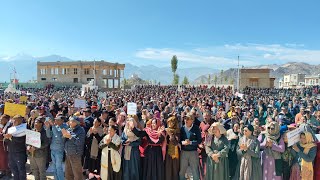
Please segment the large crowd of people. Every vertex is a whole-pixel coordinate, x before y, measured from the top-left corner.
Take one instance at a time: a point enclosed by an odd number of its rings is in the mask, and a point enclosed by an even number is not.
[[[209,88],[205,86],[149,86],[137,86],[132,90],[106,92],[106,97],[101,97],[96,90],[82,94],[79,88],[68,88],[21,89],[22,94],[5,93],[0,95],[0,176],[11,177],[16,180],[25,180],[28,173],[38,180],[46,180],[46,171],[49,166],[53,168],[54,178],[58,180],[74,180],[91,179],[114,180],[181,180],[185,179],[206,180],[315,180],[320,179],[320,150],[317,138],[320,130],[320,87],[315,86],[296,89],[261,89],[247,88],[236,94],[231,87]],[[25,123],[27,129],[41,133],[41,146],[37,147],[27,144],[25,134],[19,135],[13,134],[8,131],[11,127],[19,127]],[[24,115],[7,115],[5,103],[23,104],[27,107]],[[291,145],[292,137],[286,134],[298,129],[300,134],[298,142]],[[76,98],[85,100],[86,107],[79,108],[75,103]],[[132,114],[132,107],[127,108],[129,103],[136,103],[136,110]],[[30,172],[26,172],[26,161],[30,161]],[[20,103],[20,96],[28,96],[26,101]]]

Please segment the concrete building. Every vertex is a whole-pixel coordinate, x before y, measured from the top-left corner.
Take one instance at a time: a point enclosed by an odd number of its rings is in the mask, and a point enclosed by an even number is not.
[[[320,85],[320,74],[317,75],[305,76],[305,86],[311,86]]]
[[[259,88],[274,88],[274,84],[275,78],[270,77],[270,69],[240,69],[240,89],[242,89],[246,87]]]
[[[301,73],[297,74],[294,74],[284,75],[283,82],[283,88],[296,88],[304,85],[305,83],[305,74],[300,74]]]
[[[120,81],[124,76],[124,72],[125,64],[112,63],[103,61],[79,61],[59,62],[61,61],[53,62],[41,62],[37,61],[37,82],[47,84],[51,83],[54,84],[59,84],[80,86],[83,84],[88,84],[92,80],[96,79],[95,84],[100,88],[110,90],[120,89]],[[95,68],[95,73],[93,72]]]

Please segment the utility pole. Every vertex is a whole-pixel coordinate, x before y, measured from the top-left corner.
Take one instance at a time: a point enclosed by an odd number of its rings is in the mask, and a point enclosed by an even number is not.
[[[96,72],[95,59],[94,60],[94,86],[96,86]]]
[[[237,80],[238,78],[237,83],[237,91],[240,92],[239,87],[240,89],[240,70],[239,59],[239,55],[238,57],[238,75],[236,76],[238,76]]]

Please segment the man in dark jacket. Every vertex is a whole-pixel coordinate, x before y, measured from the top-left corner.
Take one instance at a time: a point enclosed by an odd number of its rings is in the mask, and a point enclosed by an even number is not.
[[[74,116],[69,119],[69,124],[70,128],[67,130],[62,129],[61,131],[63,135],[66,139],[65,146],[66,159],[65,164],[65,176],[66,180],[81,180],[83,179],[82,172],[82,167],[81,158],[83,154],[85,139],[85,135],[86,137],[85,131],[80,125],[80,121],[78,117]]]
[[[185,121],[185,125],[181,127],[180,132],[181,137],[180,141],[182,145],[181,148],[181,157],[180,162],[181,162],[180,166],[180,170],[179,174],[180,180],[184,180],[185,178],[185,174],[189,164],[193,175],[193,179],[198,180],[200,179],[199,166],[199,156],[197,150],[198,146],[201,142],[202,141],[201,134],[199,127],[193,124],[194,118],[192,115],[188,114],[187,116],[186,114],[184,121]]]
[[[14,180],[22,180],[26,179],[26,165],[25,167],[26,161],[26,144],[25,146],[26,137],[25,135],[16,137],[11,134],[7,133],[8,134],[4,134],[5,142],[6,142],[8,146],[9,164],[11,170],[14,176]],[[22,124],[23,121],[23,117],[21,115],[17,115],[12,118],[13,127],[16,127]]]

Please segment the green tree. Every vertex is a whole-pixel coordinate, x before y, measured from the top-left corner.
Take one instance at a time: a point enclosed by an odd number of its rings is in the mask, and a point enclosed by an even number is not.
[[[179,77],[180,76],[176,75],[176,71],[178,66],[178,60],[176,55],[174,55],[171,60],[171,66],[173,74],[173,84],[177,85],[179,82]]]
[[[185,76],[182,83],[184,85],[188,85],[189,83],[189,81],[187,77]]]
[[[174,73],[173,85],[178,85],[179,83],[179,75],[175,74]]]
[[[224,71],[222,70],[221,69],[220,76],[221,83],[222,85]]]
[[[225,82],[229,81],[228,80],[228,76],[225,76],[224,79]]]
[[[211,75],[209,73],[208,78],[208,84],[211,84]]]
[[[214,80],[215,86],[216,86],[218,78],[217,79],[217,75],[214,75]]]

